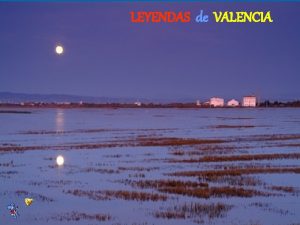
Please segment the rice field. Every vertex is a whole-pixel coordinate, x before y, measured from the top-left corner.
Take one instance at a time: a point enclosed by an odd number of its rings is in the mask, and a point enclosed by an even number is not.
[[[217,109],[84,109],[30,109],[30,113],[10,113],[11,108],[0,115],[0,224],[11,224],[15,223],[27,225],[56,224],[83,224],[145,225],[152,224],[201,224],[290,225],[300,224],[299,206],[300,178],[300,109],[295,108]],[[16,219],[11,216],[6,206],[12,203],[18,206],[19,217]],[[64,166],[58,166],[55,159],[59,155],[64,157]],[[34,198],[33,203],[28,207],[24,202],[24,198]]]

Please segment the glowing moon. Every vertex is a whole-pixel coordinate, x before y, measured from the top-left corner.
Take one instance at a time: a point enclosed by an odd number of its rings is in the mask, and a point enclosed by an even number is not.
[[[58,157],[57,155],[56,162],[58,166],[62,166],[64,164],[64,160],[63,156],[59,155]]]
[[[62,46],[60,45],[58,45],[57,47],[56,45],[55,52],[59,55],[63,54],[64,50]]]

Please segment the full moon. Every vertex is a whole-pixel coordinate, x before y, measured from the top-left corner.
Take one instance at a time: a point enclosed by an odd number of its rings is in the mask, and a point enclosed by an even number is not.
[[[63,54],[64,50],[62,46],[60,45],[58,45],[57,47],[56,45],[55,52],[59,55]]]
[[[64,164],[64,160],[63,156],[59,155],[58,157],[57,155],[56,162],[58,166],[62,166]]]

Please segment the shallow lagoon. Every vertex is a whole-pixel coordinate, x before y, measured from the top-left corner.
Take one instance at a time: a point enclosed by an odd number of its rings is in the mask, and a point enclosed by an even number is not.
[[[30,109],[31,114],[0,114],[0,203],[1,224],[100,224],[250,224],[296,224],[300,222],[299,210],[300,170],[299,156],[290,154],[299,153],[300,141],[300,109],[283,108],[281,109]],[[231,170],[239,175],[233,175],[205,177],[201,175],[173,175],[177,173],[226,170]],[[208,187],[193,187],[188,185],[182,190],[178,190],[179,186],[168,186],[161,181],[189,181],[195,184],[207,183]],[[19,206],[20,217],[16,220],[9,215],[6,206],[13,202]],[[65,164],[62,168],[55,165],[56,155],[64,155]],[[135,185],[139,181],[155,181],[155,187]],[[24,197],[34,197],[34,203],[28,207],[24,204]],[[260,192],[245,196],[236,190],[240,189]],[[192,203],[198,204],[197,210],[179,208]],[[222,190],[212,191],[216,187],[234,188],[229,193]],[[244,160],[233,160],[225,157],[245,155]],[[262,169],[266,172],[249,172],[249,168]],[[262,154],[271,157],[260,160]],[[220,203],[222,207],[216,208],[214,204]],[[209,196],[202,197],[202,190]],[[196,162],[184,162],[193,158]],[[268,169],[279,169],[271,173]],[[215,156],[222,157],[216,161]],[[287,171],[290,167],[294,171]]]

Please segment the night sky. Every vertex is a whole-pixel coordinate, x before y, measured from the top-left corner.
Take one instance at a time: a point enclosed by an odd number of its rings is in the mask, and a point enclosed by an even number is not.
[[[300,99],[300,3],[139,3],[0,3],[0,91],[23,93],[58,94],[68,94],[89,96],[122,97],[181,100],[186,99],[199,99],[217,96],[228,98],[239,98],[244,95],[255,94],[262,98],[285,100]],[[135,24],[131,23],[129,12],[138,10],[155,11],[191,11],[193,20],[201,9],[210,16],[208,24],[198,24],[194,22],[187,24]],[[220,10],[248,11],[252,10],[271,11],[274,23],[265,23],[215,24],[211,12]],[[59,57],[54,50],[57,44],[63,44],[65,53]]]

